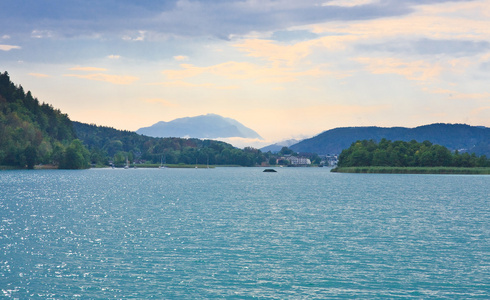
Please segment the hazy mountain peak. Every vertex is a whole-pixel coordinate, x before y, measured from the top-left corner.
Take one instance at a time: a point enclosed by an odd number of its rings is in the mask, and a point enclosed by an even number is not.
[[[230,138],[234,137],[258,139],[262,139],[262,137],[256,132],[233,119],[220,116],[220,115],[209,113],[209,114],[192,117],[185,117],[176,119],[168,122],[162,121],[156,123],[151,126],[138,129],[136,132],[140,134],[155,137],[181,137],[204,138],[212,139],[221,138]]]

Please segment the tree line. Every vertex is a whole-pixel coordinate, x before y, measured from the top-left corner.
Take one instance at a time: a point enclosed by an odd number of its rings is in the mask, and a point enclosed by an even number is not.
[[[239,149],[227,143],[214,140],[203,140],[195,138],[179,138],[175,137],[163,138],[148,137],[134,132],[119,130],[109,127],[73,122],[76,134],[88,148],[91,164],[102,166],[112,164],[116,166],[123,166],[127,159],[131,165],[136,162],[154,164],[164,163],[169,164],[182,164],[191,165],[195,164],[253,166],[264,164],[275,165],[279,157],[286,154],[297,155],[295,152],[285,147],[277,154],[269,152],[265,153],[257,149],[250,147]],[[319,163],[319,158],[315,155],[316,159]]]
[[[30,91],[25,92],[22,86],[12,83],[8,73],[0,73],[0,166],[8,166],[16,168],[27,168],[31,169],[40,164],[47,164],[66,169],[80,169],[92,166],[106,166],[112,163],[121,166],[128,160],[132,163],[137,162],[143,162],[156,164],[164,161],[168,164],[199,164],[253,166],[268,163],[275,164],[279,154],[265,153],[253,148],[238,149],[227,143],[213,140],[208,140],[176,138],[156,138],[140,135],[134,132],[119,130],[112,128],[76,122],[72,122],[66,114],[46,103],[40,103],[38,99],[33,97]],[[294,153],[287,148],[283,151]]]
[[[348,149],[344,149],[339,156],[338,167],[376,166],[407,167],[490,167],[490,161],[485,155],[479,156],[467,153],[461,153],[457,151],[452,152],[443,146],[426,141],[420,143],[414,140],[409,142],[401,141],[391,141],[383,138],[379,143],[372,140],[364,140],[353,142]]]
[[[26,93],[21,85],[17,86],[11,82],[8,72],[0,73],[0,165],[32,169],[35,164],[53,164],[65,168],[83,168],[88,167],[88,153],[80,141],[76,141],[76,135],[70,119],[59,110],[46,103],[40,103],[38,99],[33,97],[30,91]]]

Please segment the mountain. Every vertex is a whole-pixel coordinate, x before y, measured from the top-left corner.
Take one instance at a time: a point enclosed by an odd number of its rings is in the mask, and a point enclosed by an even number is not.
[[[395,127],[390,128],[374,127],[355,127],[337,128],[326,131],[312,138],[303,140],[289,148],[297,152],[307,152],[316,153],[321,155],[328,154],[339,154],[343,149],[347,149],[352,143],[358,140],[373,140],[378,142],[383,138],[394,141],[398,140],[405,141],[415,140],[421,142],[427,140],[433,143],[444,146],[451,150],[457,150],[461,152],[467,152],[490,156],[490,128],[479,126],[473,126],[462,124],[446,124],[439,123],[435,124],[420,126],[415,128]]]
[[[186,137],[212,139],[219,138],[228,138],[235,137],[257,139],[263,139],[258,133],[251,129],[246,127],[234,119],[224,117],[214,114],[200,115],[202,116],[180,118],[167,122],[162,121],[148,127],[141,128],[136,131],[139,134],[155,137]]]
[[[276,143],[262,148],[260,150],[265,153],[271,151],[269,152],[275,153],[279,152],[283,147],[290,147],[290,146],[298,143],[300,141],[295,139],[289,139],[291,140],[287,140]]]

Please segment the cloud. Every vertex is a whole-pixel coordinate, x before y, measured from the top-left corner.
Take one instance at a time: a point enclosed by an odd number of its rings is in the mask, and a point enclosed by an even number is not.
[[[180,55],[172,57],[175,59],[173,60],[180,61],[185,61],[189,60],[189,57],[183,55]]]
[[[271,40],[249,39],[234,44],[234,46],[249,54],[249,56],[263,58],[273,62],[282,62],[291,65],[305,58],[312,53],[313,48],[322,48],[322,50],[338,51],[346,49],[347,45],[359,39],[358,37],[354,36],[342,35],[344,36],[328,36],[322,37],[312,40],[300,42],[292,44],[282,44]]]
[[[302,41],[315,39],[319,37],[320,36],[308,30],[282,30],[278,31],[274,31],[270,38],[273,40],[283,42]]]
[[[235,147],[239,148],[252,147],[258,149],[269,145],[273,143],[272,142],[267,140],[259,139],[244,138],[236,137],[233,137],[229,138],[217,138],[216,140],[224,142],[232,145]]]
[[[264,58],[273,62],[291,65],[311,54],[310,46],[310,42],[303,42],[292,45],[282,45],[270,40],[252,39],[248,39],[235,44],[234,46],[249,54],[252,57]]]
[[[351,7],[363,5],[374,4],[380,2],[377,0],[332,0],[322,4],[322,6],[336,6]]]
[[[38,73],[29,73],[28,75],[39,78],[44,78],[51,77],[50,75]]]
[[[481,1],[457,1],[449,2],[441,1],[437,3],[424,3],[425,5],[414,6],[415,11],[411,14],[407,14],[396,18],[385,18],[357,20],[350,22],[336,21],[314,24],[304,27],[318,34],[325,34],[332,33],[356,36],[367,41],[377,41],[388,38],[396,41],[403,37],[407,40],[417,41],[417,37],[421,37],[434,40],[462,40],[471,41],[488,40],[490,37],[490,30],[489,21],[490,13],[488,8],[490,4],[488,0]]]
[[[123,40],[128,41],[144,41],[146,37],[147,32],[142,30],[140,30],[135,33],[131,35],[124,35],[122,38]]]
[[[69,69],[69,70],[78,71],[86,71],[90,72],[95,71],[106,71],[108,70],[104,68],[90,67],[83,67],[77,66],[79,67],[74,67]]]
[[[153,83],[148,85],[159,85],[167,87],[189,88],[207,88],[223,90],[229,90],[238,89],[241,87],[234,85],[236,86],[222,86],[211,83],[193,83],[182,81],[168,81],[170,82]]]
[[[380,44],[367,45],[363,44],[357,45],[358,50],[371,51],[381,51],[395,53],[423,55],[431,55],[429,56],[444,54],[458,57],[465,56],[470,56],[482,53],[486,53],[490,48],[490,43],[486,41],[456,40],[439,40],[424,38],[416,40],[387,40]]]
[[[166,70],[162,72],[166,77],[172,80],[175,80],[184,79],[197,76],[205,72],[206,72],[206,68],[201,68],[194,66],[190,64],[181,64],[181,70]]]
[[[9,51],[15,49],[21,49],[21,47],[20,46],[8,45],[4,45],[0,44],[0,50],[5,51]]]
[[[316,1],[266,0],[262,1],[250,0],[231,0],[227,1],[217,0],[196,1],[186,0],[152,1],[118,1],[116,5],[108,1],[89,2],[53,1],[49,3],[42,3],[37,0],[27,0],[20,3],[12,1],[8,4],[3,6],[0,12],[0,20],[5,20],[5,28],[16,32],[30,29],[32,38],[50,38],[54,36],[68,37],[102,35],[121,36],[128,41],[144,41],[151,32],[163,35],[188,36],[213,36],[218,38],[227,39],[232,35],[243,35],[253,32],[261,32],[338,20],[369,20],[411,14],[419,3],[415,1],[393,1],[389,0],[371,1]],[[22,25],[14,27],[13,23]],[[330,3],[336,5],[321,5]]]
[[[206,67],[199,67],[188,64],[181,64],[182,70],[166,70],[162,72],[168,79],[175,80],[180,80],[195,77],[204,74],[209,75],[213,75],[233,80],[252,80],[258,83],[279,83],[292,82],[298,80],[299,77],[310,76],[319,76],[326,73],[320,66],[316,66],[310,69],[302,71],[297,71],[291,68],[276,66],[259,65],[247,62],[239,62],[231,61]]]
[[[46,38],[50,38],[54,37],[54,35],[53,31],[49,30],[33,30],[31,33],[31,37],[39,39]]]
[[[430,63],[422,60],[408,61],[404,61],[400,59],[387,57],[387,58],[360,57],[352,59],[364,65],[367,70],[374,74],[395,74],[403,76],[409,80],[424,81],[436,78],[442,72],[442,67],[436,63]]]
[[[114,84],[121,85],[128,85],[140,79],[138,77],[130,76],[111,75],[107,74],[97,73],[95,74],[80,75],[76,74],[66,74],[62,76],[69,77],[74,77],[78,78],[98,81],[107,82]]]
[[[121,58],[121,56],[119,55],[108,55],[107,58],[111,59],[115,59],[116,60]]]

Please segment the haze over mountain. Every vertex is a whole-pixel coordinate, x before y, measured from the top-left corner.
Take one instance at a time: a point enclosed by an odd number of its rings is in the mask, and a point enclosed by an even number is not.
[[[271,151],[272,153],[276,153],[280,151],[283,147],[289,147],[300,142],[300,140],[294,139],[288,139],[290,140],[281,141],[265,147],[259,149],[263,152],[266,152]]]
[[[374,127],[355,127],[337,128],[326,131],[314,137],[302,141],[290,147],[293,151],[316,153],[320,155],[329,154],[339,154],[343,149],[347,149],[352,143],[358,140],[374,140],[378,142],[383,138],[394,141],[398,140],[405,141],[415,140],[418,142],[422,142],[426,140],[446,147],[451,150],[457,150],[461,152],[467,152],[490,156],[490,128],[479,126],[473,126],[462,124],[439,124],[424,125],[414,128],[394,127],[390,128]]]
[[[230,118],[226,118],[215,114],[208,114],[194,117],[179,118],[169,122],[161,121],[151,126],[138,129],[136,132],[139,134],[155,137],[185,137],[211,139],[226,138],[232,138],[263,139],[258,133],[235,120]]]

